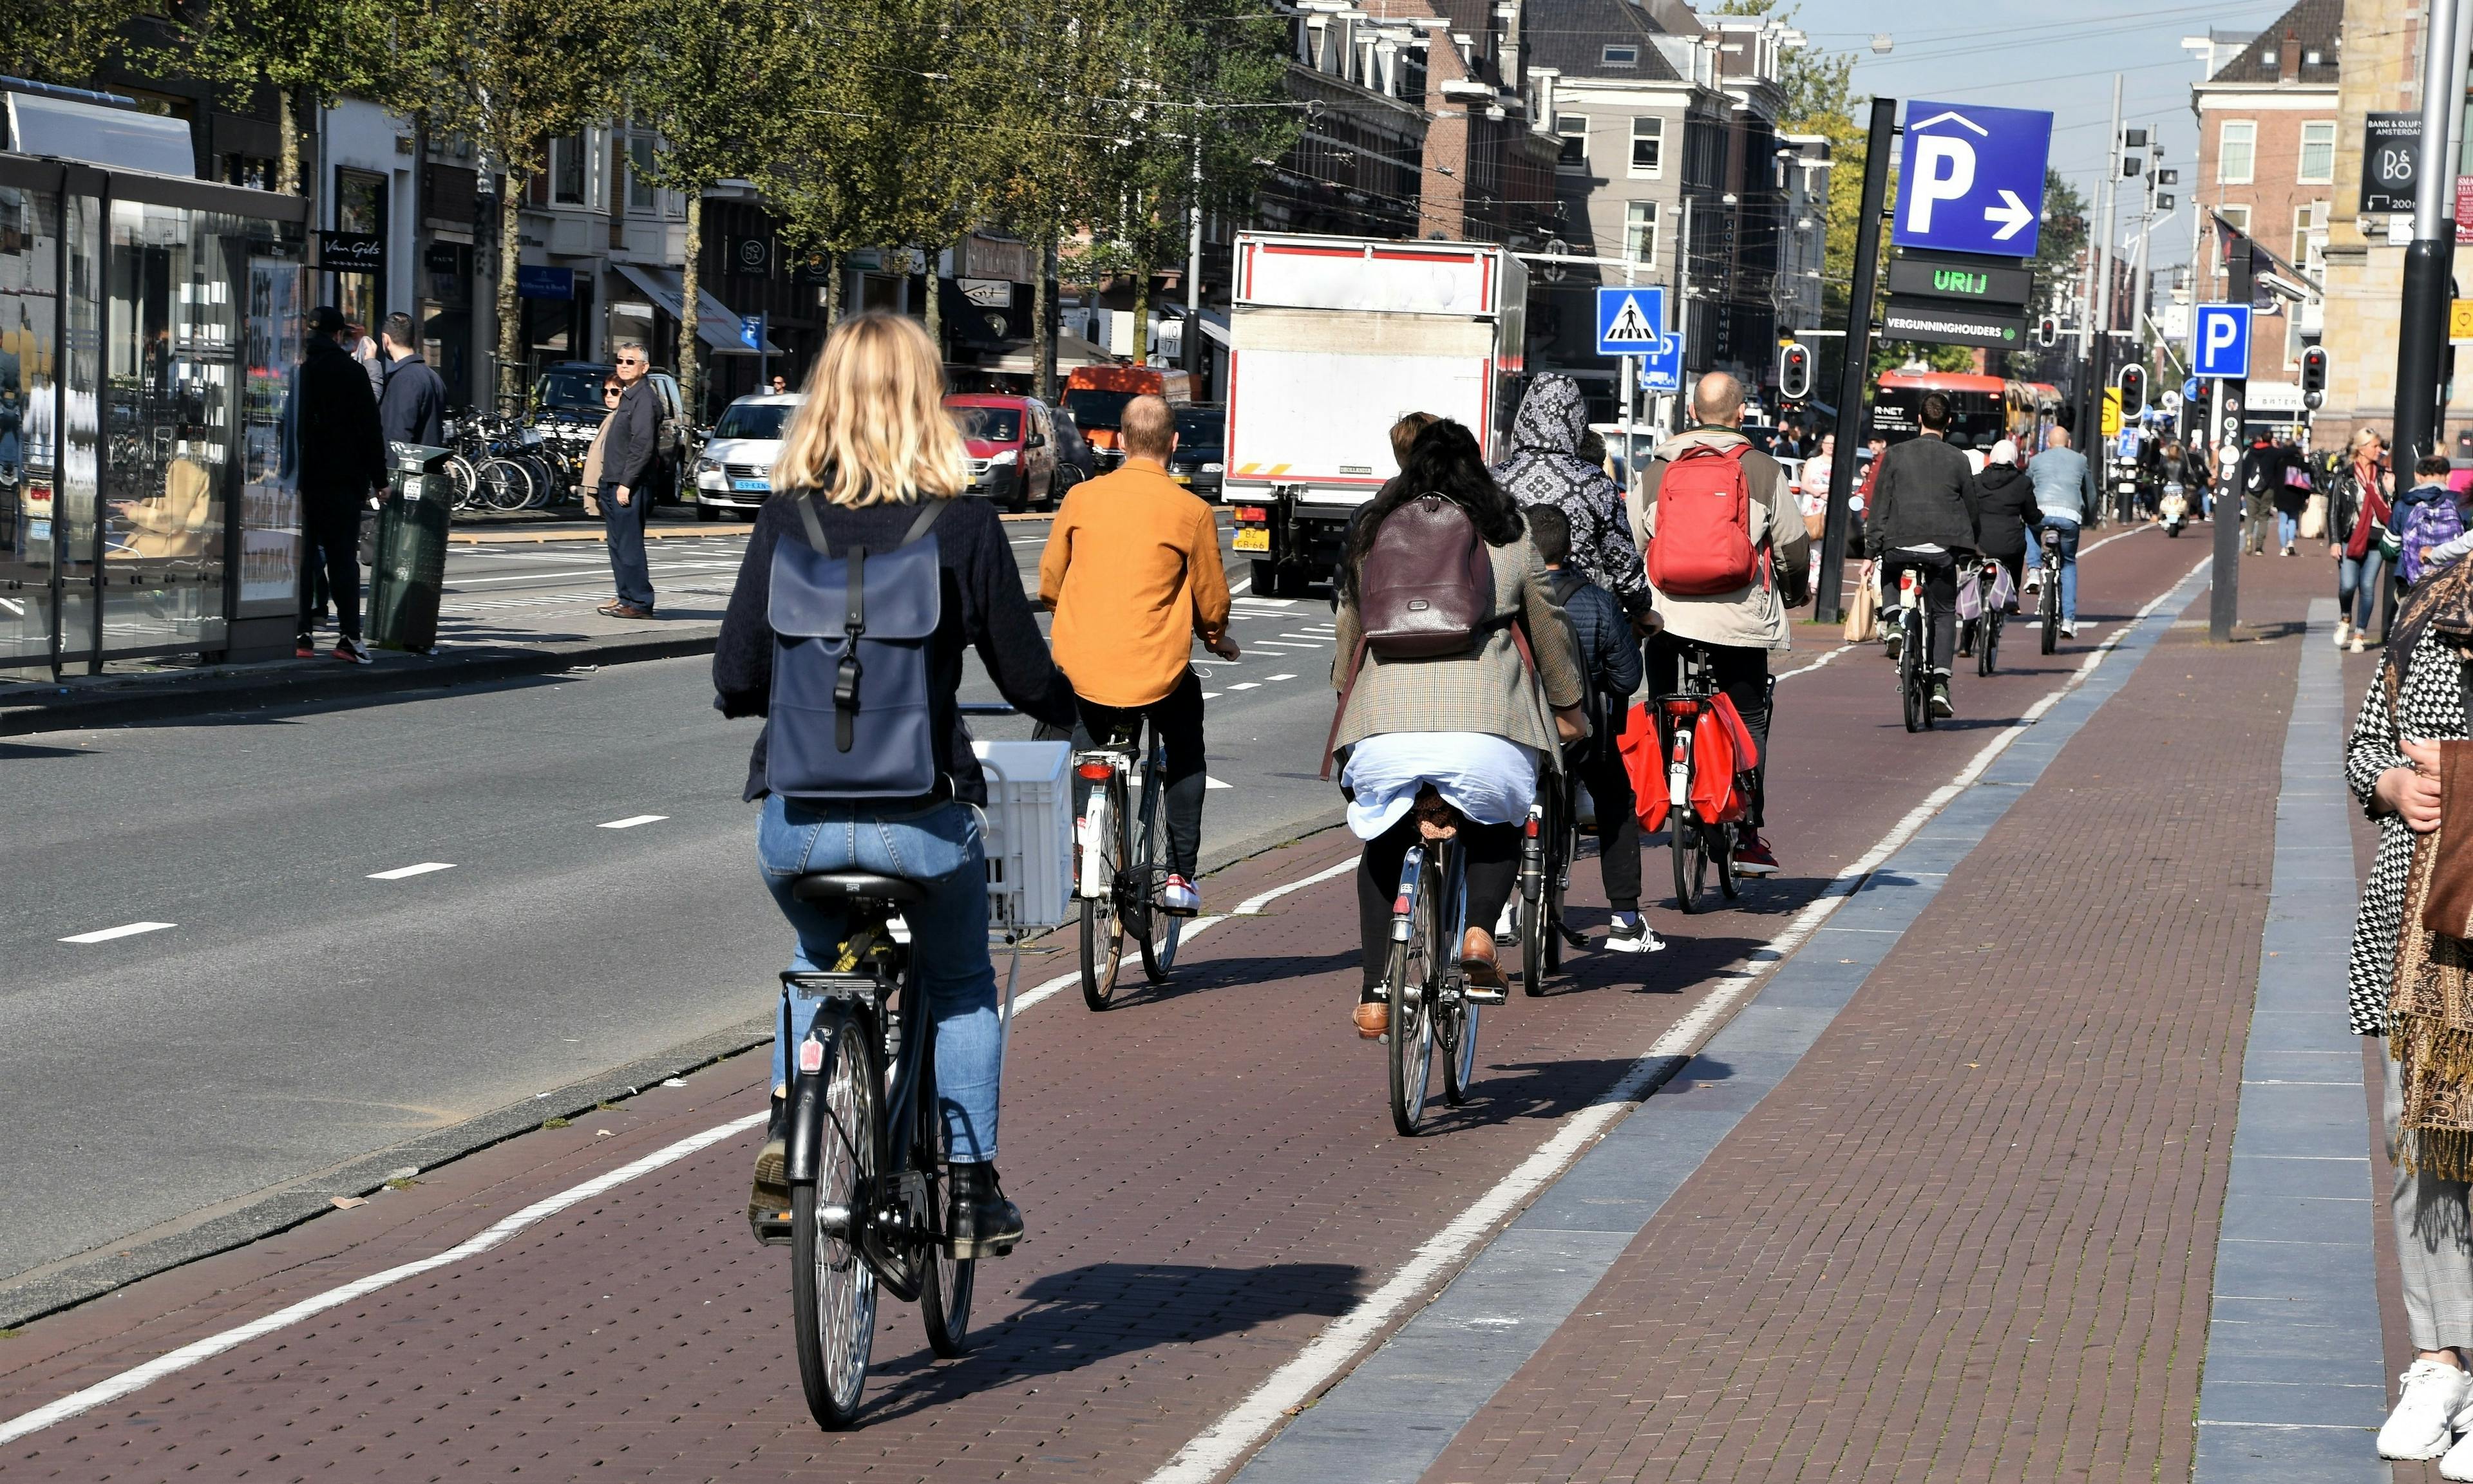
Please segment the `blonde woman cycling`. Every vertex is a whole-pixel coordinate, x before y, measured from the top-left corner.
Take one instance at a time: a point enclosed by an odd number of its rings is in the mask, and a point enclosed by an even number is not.
[[[933,523],[944,594],[929,651],[929,731],[938,783],[919,799],[844,803],[784,799],[767,787],[769,722],[754,747],[743,798],[763,802],[756,841],[764,881],[798,935],[790,967],[801,971],[831,965],[843,931],[839,914],[791,896],[790,881],[804,874],[851,868],[919,880],[931,888],[926,900],[906,911],[915,963],[936,1025],[936,1097],[947,1127],[954,1178],[950,1230],[957,1247],[999,1253],[1022,1234],[1020,1212],[1001,1194],[995,1168],[999,1045],[996,981],[988,950],[984,844],[974,806],[986,802],[986,784],[956,706],[965,646],[975,647],[1002,695],[1027,714],[1060,728],[1075,721],[1074,690],[1051,660],[993,505],[955,497],[968,486],[966,450],[944,407],[941,362],[927,335],[909,318],[870,312],[837,327],[816,363],[772,474],[776,495],[759,511],[713,660],[718,707],[729,717],[769,714],[776,638],[768,614],[775,546],[809,540],[797,497],[806,494],[831,550],[886,552],[903,543],[925,501],[951,501]],[[787,1203],[780,1130],[786,1036],[774,1047],[775,1129],[758,1164],[756,1197]]]

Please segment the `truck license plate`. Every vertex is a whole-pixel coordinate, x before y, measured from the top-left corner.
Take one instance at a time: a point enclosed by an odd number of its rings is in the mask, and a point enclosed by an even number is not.
[[[1234,549],[1240,552],[1268,552],[1270,548],[1268,528],[1239,528],[1234,534]]]

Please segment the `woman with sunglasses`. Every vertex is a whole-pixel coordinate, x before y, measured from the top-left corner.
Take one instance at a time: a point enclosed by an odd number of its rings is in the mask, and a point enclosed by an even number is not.
[[[582,469],[580,486],[586,515],[597,517],[601,515],[601,506],[597,496],[604,465],[604,453],[612,419],[612,416],[623,392],[617,380],[610,379],[602,388],[602,398],[605,415],[590,443]]]

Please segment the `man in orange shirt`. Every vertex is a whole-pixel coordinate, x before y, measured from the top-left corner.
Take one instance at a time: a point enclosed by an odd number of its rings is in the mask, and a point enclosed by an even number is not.
[[[1164,912],[1187,916],[1200,911],[1196,886],[1201,813],[1207,785],[1202,688],[1188,662],[1194,636],[1223,658],[1237,659],[1240,649],[1226,634],[1231,605],[1212,507],[1169,477],[1166,465],[1177,444],[1173,414],[1163,397],[1143,395],[1131,400],[1122,411],[1119,437],[1127,458],[1116,470],[1072,488],[1057,513],[1041,563],[1040,603],[1055,613],[1050,641],[1056,661],[1075,685],[1081,720],[1073,742],[1078,751],[1093,750],[1144,717],[1165,744],[1164,802],[1169,872],[1156,905]]]

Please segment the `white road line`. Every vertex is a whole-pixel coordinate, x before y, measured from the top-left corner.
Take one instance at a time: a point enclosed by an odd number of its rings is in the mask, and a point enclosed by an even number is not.
[[[1213,789],[1233,789],[1232,785],[1212,777],[1206,776],[1206,791]]]
[[[1232,691],[1242,691],[1260,687],[1261,682],[1237,682],[1228,688]]]
[[[1276,674],[1265,677],[1265,682],[1291,680],[1297,678],[1294,674],[1288,673]]]
[[[1202,699],[1207,700],[1215,699],[1222,693],[1206,691],[1202,693]]]
[[[765,1122],[768,1114],[757,1113],[710,1128],[516,1212],[464,1242],[433,1256],[398,1265],[315,1295],[277,1311],[208,1336],[0,1424],[2,1446],[126,1396],[212,1357],[395,1284],[489,1252],[525,1229]]]
[[[652,823],[664,821],[669,817],[656,814],[644,814],[625,818],[601,824],[597,826],[606,829],[626,829]]]
[[[453,863],[424,862],[409,866],[368,874],[368,879],[396,880],[437,872],[454,869]]]
[[[105,929],[60,938],[59,942],[81,945],[101,943],[150,932],[177,927],[176,923],[156,922],[138,922]]]
[[[1235,580],[1228,585],[1232,598],[1244,595],[1250,591],[1251,577],[1249,573]]]
[[[1776,676],[1779,681],[1813,671],[1826,665],[1836,658],[1860,646],[1841,643],[1838,647],[1824,653],[1815,660]]]
[[[1656,1073],[1669,1059],[1690,1054],[1768,971],[1794,952],[1876,870],[1975,779],[2060,696],[2080,685],[2119,637],[2099,648],[2061,687],[1981,749],[1950,782],[1934,790],[1861,857],[1846,868],[1776,936],[1749,956],[1746,967],[1719,973],[1719,986],[1659,1037],[1595,1103],[1570,1115],[1550,1138],[1414,1253],[1393,1276],[1358,1305],[1333,1320],[1297,1354],[1151,1476],[1145,1484],[1208,1484],[1234,1465],[1352,1362],[1388,1322],[1478,1247],[1498,1224],[1574,1160],[1582,1148],[1637,1103]],[[2170,587],[2138,612],[2143,620],[2170,596]]]

